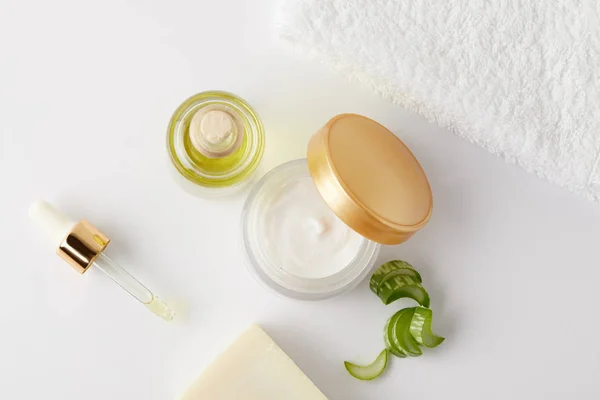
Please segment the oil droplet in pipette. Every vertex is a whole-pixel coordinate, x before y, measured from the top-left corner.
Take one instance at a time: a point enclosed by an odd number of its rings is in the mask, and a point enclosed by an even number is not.
[[[148,309],[158,316],[162,318],[166,321],[169,322],[173,320],[175,314],[162,300],[157,297],[153,295],[152,300],[149,302],[144,304]]]

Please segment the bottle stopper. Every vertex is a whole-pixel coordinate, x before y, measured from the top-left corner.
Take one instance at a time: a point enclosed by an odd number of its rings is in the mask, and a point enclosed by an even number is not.
[[[189,129],[189,134],[191,142],[195,149],[207,157],[212,158],[220,158],[228,156],[237,150],[240,146],[242,142],[244,134],[242,125],[236,116],[225,108],[217,106],[208,106],[202,108],[195,113],[191,121]]]

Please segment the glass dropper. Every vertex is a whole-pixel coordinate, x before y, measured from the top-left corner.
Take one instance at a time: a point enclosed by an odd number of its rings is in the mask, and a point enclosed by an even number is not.
[[[44,201],[37,201],[31,205],[29,213],[31,218],[38,226],[44,230],[53,241],[57,254],[73,267],[76,271],[82,274],[93,265],[106,274],[116,283],[155,314],[167,321],[171,321],[175,315],[167,305],[124,269],[106,255],[105,251],[110,239],[87,221],[74,222],[51,205]]]
[[[171,321],[174,316],[173,311],[160,299],[156,296],[147,288],[130,274],[111,259],[102,251],[92,264],[103,272],[122,288],[139,301],[155,314],[167,321]]]

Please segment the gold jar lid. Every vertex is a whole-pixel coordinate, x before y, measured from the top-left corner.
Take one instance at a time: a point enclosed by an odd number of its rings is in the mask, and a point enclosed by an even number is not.
[[[324,127],[314,134],[309,143],[307,156],[310,173],[322,197],[338,217],[351,228],[366,238],[384,244],[398,244],[407,240],[429,220],[432,209],[432,194],[428,180],[418,161],[404,143],[390,131],[378,123],[366,117],[354,114],[342,114],[331,119]]]

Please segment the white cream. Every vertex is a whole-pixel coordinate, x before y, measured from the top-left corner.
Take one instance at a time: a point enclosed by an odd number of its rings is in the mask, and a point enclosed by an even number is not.
[[[320,196],[311,178],[307,176],[281,187],[264,206],[264,214],[259,224],[257,233],[263,237],[263,250],[276,265],[291,274],[304,278],[323,278],[333,275],[348,266],[357,255],[365,239],[347,226],[337,217]]]

